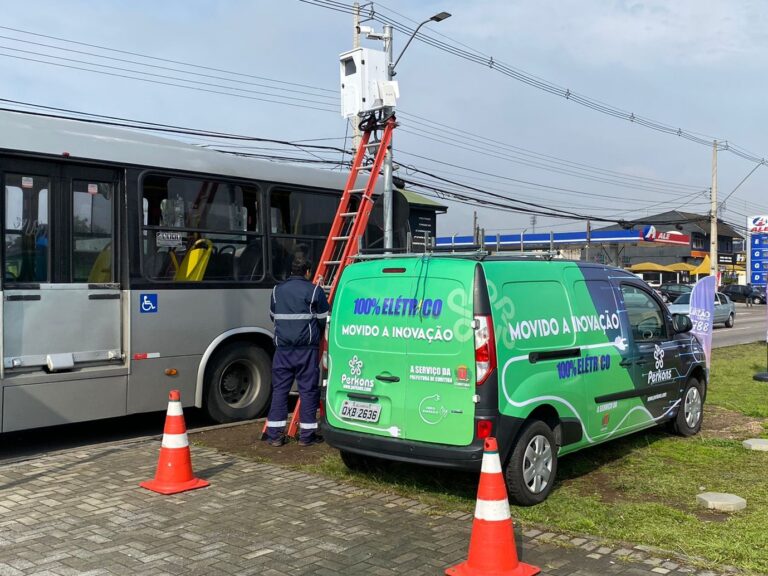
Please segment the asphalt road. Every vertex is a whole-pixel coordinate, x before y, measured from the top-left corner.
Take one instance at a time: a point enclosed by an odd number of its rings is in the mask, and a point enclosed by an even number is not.
[[[749,343],[760,341],[765,341],[766,336],[768,312],[765,305],[758,305],[748,308],[743,303],[736,303],[736,314],[734,327],[730,328],[725,328],[721,326],[716,326],[713,335],[713,348],[723,347]]]

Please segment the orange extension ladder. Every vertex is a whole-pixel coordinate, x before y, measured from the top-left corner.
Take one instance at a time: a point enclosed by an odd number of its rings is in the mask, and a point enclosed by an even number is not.
[[[384,128],[379,140],[371,142],[371,135],[381,127],[381,123],[371,117],[360,125],[363,130],[361,142],[355,154],[350,172],[319,263],[313,282],[322,286],[326,293],[329,304],[332,304],[338,280],[343,270],[358,252],[360,246],[359,241],[365,231],[374,204],[373,193],[388,149],[391,143],[393,131],[396,125],[396,118],[392,115],[383,121]],[[300,400],[298,400],[286,433],[287,437],[295,437],[299,426]],[[361,171],[369,171],[368,179],[364,186],[356,188],[358,176]],[[376,150],[372,164],[367,166],[363,163],[367,153],[371,148]],[[267,422],[265,422],[262,432],[262,438],[266,438]],[[321,404],[320,409],[322,414],[323,408]]]

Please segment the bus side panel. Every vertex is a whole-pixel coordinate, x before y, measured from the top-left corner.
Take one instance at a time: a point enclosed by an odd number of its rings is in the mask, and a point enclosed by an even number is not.
[[[3,432],[121,416],[125,415],[127,376],[96,378],[10,386],[6,383],[3,388]]]
[[[130,384],[127,397],[127,410],[128,414],[147,412],[161,409],[167,406],[170,390],[180,390],[183,407],[193,406],[195,402],[195,395],[197,371],[202,355],[193,356],[172,356],[153,359],[133,360],[131,368]],[[172,376],[165,375],[165,369],[176,369],[177,374]]]
[[[128,412],[159,410],[166,408],[169,389],[179,389],[182,393],[183,405],[194,405],[198,367],[202,354],[219,335],[239,327],[271,327],[269,316],[270,289],[214,289],[192,286],[172,290],[173,284],[157,289],[132,290],[130,295],[131,349],[130,391],[128,397]],[[172,378],[165,375],[165,368],[176,368],[179,374]]]

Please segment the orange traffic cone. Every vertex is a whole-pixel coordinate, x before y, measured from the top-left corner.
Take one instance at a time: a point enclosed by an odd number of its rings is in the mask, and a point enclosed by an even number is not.
[[[446,576],[532,576],[540,573],[540,568],[518,562],[508,499],[499,457],[496,438],[489,437],[485,440],[481,474],[469,549],[468,560],[445,570]]]
[[[174,389],[169,395],[169,401],[161,448],[155,478],[140,483],[141,487],[166,495],[209,486],[209,482],[193,476],[190,451],[179,391]]]

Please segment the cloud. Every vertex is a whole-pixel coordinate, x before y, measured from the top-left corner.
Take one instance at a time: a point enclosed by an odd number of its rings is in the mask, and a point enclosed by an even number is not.
[[[576,62],[593,66],[621,65],[626,68],[646,69],[659,65],[703,67],[712,66],[726,66],[733,61],[748,62],[750,58],[762,58],[768,46],[768,35],[765,31],[768,18],[761,1],[693,0],[543,0],[511,3],[504,0],[491,0],[484,2],[462,3],[463,9],[470,8],[471,14],[460,14],[464,22],[463,33],[480,41],[491,39],[500,47],[513,37],[517,46],[534,46],[551,54],[559,53]],[[494,54],[498,59],[511,62],[520,61],[512,54]]]

